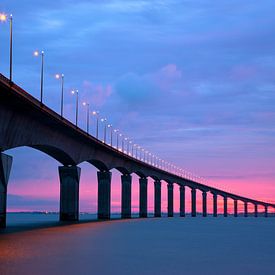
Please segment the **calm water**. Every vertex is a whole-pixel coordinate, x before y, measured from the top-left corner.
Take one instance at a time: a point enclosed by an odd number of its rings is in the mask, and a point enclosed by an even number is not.
[[[275,275],[275,269],[275,218],[217,218],[168,218],[117,220],[100,222],[84,222],[61,225],[57,222],[59,216],[55,214],[46,215],[38,214],[9,214],[8,221],[11,227],[20,224],[21,232],[0,233],[0,274],[82,274],[117,274],[121,275],[128,274],[134,275],[139,274],[209,274],[213,275],[244,274]],[[24,226],[29,221],[35,224],[42,224],[42,228]],[[85,215],[80,218],[93,219],[96,215]]]

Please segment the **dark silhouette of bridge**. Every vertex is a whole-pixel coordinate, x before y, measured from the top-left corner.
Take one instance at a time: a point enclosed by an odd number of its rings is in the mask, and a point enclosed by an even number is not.
[[[168,217],[173,217],[173,192],[175,184],[179,186],[180,194],[180,216],[185,217],[185,187],[189,187],[191,191],[191,214],[194,218],[197,214],[196,203],[196,193],[199,189],[202,193],[202,215],[207,217],[207,195],[211,194],[213,198],[213,216],[217,217],[218,213],[217,206],[218,195],[224,198],[224,217],[228,216],[227,203],[229,198],[234,200],[234,216],[238,216],[238,202],[244,202],[244,216],[248,217],[248,204],[254,205],[254,215],[258,216],[258,206],[264,206],[266,218],[270,207],[275,208],[275,204],[260,201],[227,192],[207,185],[178,173],[170,171],[158,163],[142,159],[113,147],[97,139],[62,117],[29,94],[21,88],[0,74],[0,227],[6,227],[7,189],[10,171],[12,166],[12,157],[4,153],[8,149],[24,146],[34,148],[43,152],[60,162],[63,166],[59,166],[60,188],[60,220],[78,221],[79,217],[79,183],[81,170],[77,165],[85,161],[90,163],[98,169],[98,219],[110,219],[111,207],[111,170],[116,169],[121,172],[122,193],[121,218],[131,218],[131,188],[132,178],[131,174],[136,173],[139,177],[139,217],[147,217],[147,194],[148,176],[154,180],[154,217],[161,217],[161,181],[167,182],[168,192]]]

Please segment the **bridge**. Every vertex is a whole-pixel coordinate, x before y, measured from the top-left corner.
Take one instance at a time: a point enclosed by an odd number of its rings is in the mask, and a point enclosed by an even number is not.
[[[213,196],[213,216],[217,217],[218,213],[217,206],[217,197],[222,196],[224,203],[223,216],[228,217],[228,199],[234,200],[234,216],[238,216],[238,203],[242,202],[244,206],[244,216],[248,217],[248,204],[254,205],[254,216],[258,216],[258,207],[263,206],[265,210],[265,216],[268,217],[268,208],[275,208],[275,204],[257,200],[235,194],[209,186],[197,178],[188,176],[180,172],[169,169],[161,162],[153,161],[129,152],[102,141],[89,134],[43,104],[14,83],[0,74],[0,195],[0,227],[6,227],[7,189],[12,163],[12,157],[6,154],[5,151],[14,148],[25,146],[33,148],[43,152],[60,162],[62,166],[58,166],[60,182],[60,221],[77,221],[79,217],[79,185],[81,170],[78,165],[83,162],[87,162],[94,166],[98,169],[97,175],[98,181],[98,219],[110,219],[111,209],[111,187],[112,169],[117,169],[121,174],[122,193],[121,218],[131,218],[131,190],[132,176],[134,172],[139,178],[139,217],[147,217],[147,186],[149,177],[154,180],[154,217],[161,217],[161,191],[162,181],[167,183],[168,197],[168,217],[173,217],[174,186],[178,186],[180,191],[180,216],[185,217],[185,195],[186,187],[191,188],[191,214],[194,218],[197,214],[197,190],[202,191],[202,216],[207,217],[207,195]]]

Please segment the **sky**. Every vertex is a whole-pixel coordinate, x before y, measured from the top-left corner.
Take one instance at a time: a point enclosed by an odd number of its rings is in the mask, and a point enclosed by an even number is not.
[[[154,154],[176,165],[208,179],[209,184],[228,191],[256,199],[275,202],[275,32],[274,1],[204,0],[138,1],[134,0],[56,1],[27,1],[1,0],[0,10],[8,14],[12,13],[14,20],[14,81],[35,97],[39,97],[40,61],[32,55],[34,50],[45,50],[45,103],[51,108],[59,112],[60,82],[53,77],[57,73],[65,73],[65,117],[74,122],[75,99],[69,92],[73,89],[79,89],[80,100],[89,102],[92,107],[123,133]],[[59,196],[58,162],[41,152],[28,148],[16,148],[6,152],[15,158],[8,189],[8,211],[27,210],[59,210]],[[83,162],[80,186],[80,211],[96,212],[97,191],[96,169],[89,164]],[[8,23],[0,23],[0,72],[8,76],[9,36]],[[120,211],[121,189],[119,171],[112,171],[112,211]],[[138,177],[133,174],[133,211],[138,209]],[[153,181],[149,178],[149,210],[153,210]],[[162,183],[163,211],[167,208],[167,189]],[[85,128],[85,107],[80,108],[80,127]],[[179,210],[179,189],[175,187],[175,211]],[[95,132],[95,121],[91,119],[91,132]],[[187,211],[189,207],[190,195],[187,191]],[[201,204],[201,196],[198,191],[198,203]],[[209,210],[212,203],[209,197]]]

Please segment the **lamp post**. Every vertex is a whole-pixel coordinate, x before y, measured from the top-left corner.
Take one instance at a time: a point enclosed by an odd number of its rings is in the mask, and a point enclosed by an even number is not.
[[[141,156],[141,147],[139,146],[137,146],[137,157],[140,161],[142,159]],[[139,159],[138,156],[138,149],[139,151]]]
[[[103,119],[102,117],[101,122],[105,123],[104,124],[104,137],[103,142],[106,143],[106,137],[107,125],[106,121],[107,123],[107,119],[105,118]]]
[[[121,138],[122,143],[121,144],[121,149],[124,154],[124,139],[122,134],[119,134],[119,135]]]
[[[40,88],[40,102],[43,103],[43,92],[44,76],[44,51],[40,51],[42,52],[40,54],[39,51],[35,51],[34,54],[35,57],[39,57],[37,56],[41,55],[41,73]]]
[[[86,106],[87,110],[86,119],[86,124],[87,122],[86,126],[86,130],[89,135],[89,128],[90,114],[90,104],[86,102],[83,102],[83,106]]]
[[[99,124],[99,112],[98,111],[94,111],[93,110],[92,115],[96,117],[96,137],[98,140],[98,136]]]
[[[61,79],[61,107],[60,111],[61,117],[63,117],[63,113],[64,99],[64,74],[56,74],[55,77],[57,80]]]
[[[126,136],[125,140],[126,142],[126,154],[129,154],[129,140]]]
[[[72,93],[74,95],[76,95],[76,122],[75,123],[77,128],[78,126],[78,104],[79,106],[78,102],[79,100],[78,99],[79,95],[79,91],[77,90],[73,90]]]
[[[10,82],[12,82],[13,62],[13,16],[11,13],[9,17],[10,27],[10,44],[9,48],[10,52],[10,57],[9,72],[9,76]],[[2,22],[6,22],[8,20],[8,16],[4,13],[0,13],[0,21]]]
[[[108,124],[108,128],[110,128],[110,144],[112,148],[113,140],[113,132],[112,125],[110,124]]]
[[[136,144],[133,144],[132,147],[132,157],[134,157],[134,149],[136,146]]]
[[[119,133],[118,135],[119,130],[117,129],[114,130],[114,131],[116,134],[116,148],[118,151],[119,147]]]
[[[13,17],[11,13],[10,16],[10,80],[12,83],[12,71],[13,67],[12,69],[13,57]]]

